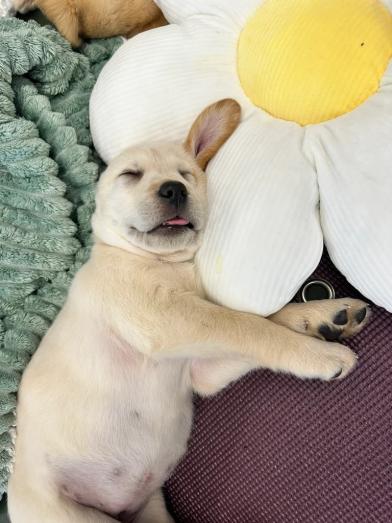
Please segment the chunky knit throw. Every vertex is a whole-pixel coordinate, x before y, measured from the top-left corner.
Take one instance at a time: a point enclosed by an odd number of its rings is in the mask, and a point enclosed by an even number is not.
[[[94,204],[94,186],[101,166],[93,150],[89,128],[88,107],[91,90],[102,67],[121,43],[120,39],[94,41],[86,45],[80,53],[74,52],[69,45],[54,29],[12,18],[2,18],[0,22],[0,495],[5,491],[12,454],[12,429],[15,424],[16,394],[22,371],[63,303],[70,282],[75,271],[88,257],[90,238],[90,219]]]

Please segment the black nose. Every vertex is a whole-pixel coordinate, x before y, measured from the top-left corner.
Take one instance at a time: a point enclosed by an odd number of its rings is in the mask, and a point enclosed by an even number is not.
[[[160,188],[158,194],[160,197],[166,200],[172,205],[177,208],[179,208],[184,205],[187,199],[188,194],[185,185],[179,182],[165,182]]]

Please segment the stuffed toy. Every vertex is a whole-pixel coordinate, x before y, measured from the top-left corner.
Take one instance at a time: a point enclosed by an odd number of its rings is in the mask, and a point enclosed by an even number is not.
[[[75,47],[81,46],[82,38],[98,38],[121,35],[129,37],[146,30],[164,25],[167,23],[158,7],[152,0],[30,0],[13,0],[17,10],[22,12],[35,7],[39,8],[65,38]]]
[[[106,162],[130,145],[146,141],[179,140],[196,115],[205,107],[218,99],[232,97],[243,107],[243,122],[207,170],[211,211],[209,226],[197,261],[206,291],[211,299],[234,308],[269,315],[287,303],[318,264],[325,244],[335,265],[360,292],[377,304],[392,310],[392,0],[187,0],[158,0],[158,4],[171,25],[140,35],[123,45],[105,67],[93,92],[90,106],[91,126],[96,148]]]

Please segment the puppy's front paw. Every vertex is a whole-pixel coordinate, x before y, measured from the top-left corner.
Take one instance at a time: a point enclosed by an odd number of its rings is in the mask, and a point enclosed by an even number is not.
[[[302,361],[303,369],[298,373],[301,377],[319,379],[326,381],[338,379],[342,379],[352,371],[357,362],[357,355],[347,347],[336,343],[325,342],[314,339],[307,342],[305,347],[305,351],[303,355]]]
[[[368,322],[370,315],[370,307],[364,301],[344,298],[330,301],[330,317],[320,324],[317,329],[317,335],[323,339],[329,341],[333,341],[353,336],[359,332]]]
[[[296,323],[302,327],[296,330],[309,336],[313,336],[328,341],[335,341],[353,336],[360,332],[367,323],[371,314],[369,305],[362,301],[348,298],[343,299],[325,300],[310,302],[304,304],[294,305],[291,310],[300,318],[302,315],[302,320]]]

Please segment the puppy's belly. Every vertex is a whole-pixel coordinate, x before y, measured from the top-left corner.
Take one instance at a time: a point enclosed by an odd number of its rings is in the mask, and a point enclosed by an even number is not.
[[[132,428],[121,436],[121,441],[112,440],[113,448],[109,449],[106,442],[104,452],[101,445],[95,450],[93,445],[88,451],[89,458],[51,456],[48,461],[52,476],[61,495],[79,504],[93,508],[125,521],[132,521],[129,516],[138,512],[153,493],[163,485],[185,452],[191,424],[191,412],[186,418],[186,428],[183,421],[164,426],[159,430],[151,431],[146,427],[136,433]],[[103,434],[97,431],[97,435],[109,441]],[[122,442],[128,437],[128,446]]]
[[[127,346],[127,352],[117,352],[115,357],[111,356],[111,371],[107,360],[103,362],[106,373],[113,373],[111,384],[95,411],[79,413],[80,417],[84,416],[84,429],[79,454],[65,457],[54,455],[49,457],[49,464],[55,475],[55,481],[62,495],[80,504],[97,509],[127,523],[131,521],[152,494],[162,486],[186,450],[187,441],[190,433],[192,420],[192,397],[190,385],[188,364],[180,361],[154,362],[141,357]],[[105,342],[105,337],[101,337],[100,343]],[[116,340],[116,351],[120,342]],[[113,345],[113,335],[110,340]]]
[[[51,456],[48,461],[59,492],[64,496],[82,505],[95,508],[122,521],[132,521],[132,516],[140,510],[151,495],[163,485],[186,450],[186,446],[190,431],[192,415],[190,406],[175,417],[171,412],[166,423],[159,420],[157,425],[156,420],[148,419],[141,408],[134,422],[139,428],[130,425],[126,431],[116,434],[116,424],[112,428],[112,435],[97,427],[97,435],[100,440],[96,447],[94,443],[88,450],[88,458]]]
[[[188,362],[174,360],[157,362],[146,358],[119,339],[108,329],[82,315],[68,325],[63,316],[60,330],[53,328],[43,341],[25,374],[21,389],[19,408],[19,426],[15,468],[24,479],[45,488],[50,481],[62,497],[111,515],[124,522],[132,521],[133,514],[140,510],[154,491],[161,487],[185,451],[192,424],[192,394]],[[40,386],[43,375],[46,379],[45,386]]]
[[[57,480],[61,494],[79,504],[96,509],[122,521],[130,522],[153,492],[160,487],[165,478],[161,470],[157,469],[155,464],[145,464],[144,466],[130,465],[126,461],[121,464],[117,460],[110,463],[81,460],[75,460],[60,467],[57,472]]]

